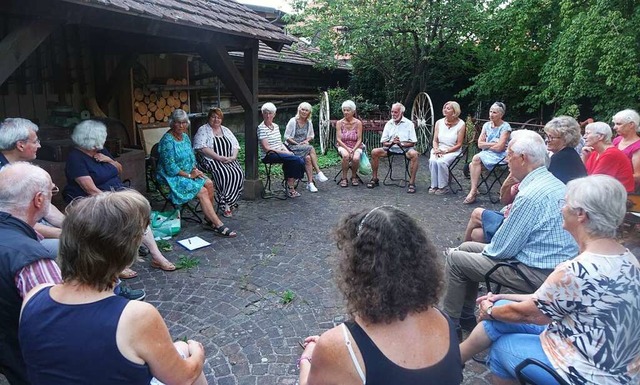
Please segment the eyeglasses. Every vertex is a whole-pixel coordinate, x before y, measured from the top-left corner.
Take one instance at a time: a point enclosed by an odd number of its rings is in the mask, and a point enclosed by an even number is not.
[[[561,137],[559,136],[555,136],[547,135],[545,139],[548,142],[555,140],[561,139]]]
[[[187,121],[180,121],[175,123],[178,123],[176,124],[183,125],[187,125],[190,123]]]
[[[20,141],[24,142],[38,145],[38,144],[42,143],[41,142],[39,138],[36,138],[36,139],[32,141],[33,140],[27,140],[29,139],[23,140]]]
[[[51,192],[52,196],[57,194],[60,191],[58,187],[54,184],[55,185],[51,188]]]
[[[558,206],[561,210],[566,204],[566,200],[563,198],[558,200]]]

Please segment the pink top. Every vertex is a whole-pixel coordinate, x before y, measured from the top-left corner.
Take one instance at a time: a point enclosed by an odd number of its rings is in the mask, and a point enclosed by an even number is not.
[[[638,140],[629,145],[624,149],[620,150],[631,160],[633,156],[636,151],[640,150],[640,140]],[[612,144],[617,148],[619,148],[619,145],[623,138],[620,135],[613,140]]]
[[[341,127],[342,142],[350,149],[354,148],[358,140],[358,134],[357,129],[345,130],[344,125],[344,123]]]

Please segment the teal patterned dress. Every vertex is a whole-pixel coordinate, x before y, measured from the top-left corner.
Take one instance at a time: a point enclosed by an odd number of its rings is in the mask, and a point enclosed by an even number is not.
[[[159,182],[170,186],[170,198],[173,203],[177,205],[181,205],[193,199],[202,188],[205,182],[204,178],[191,179],[180,176],[178,172],[183,171],[189,173],[196,166],[196,160],[189,137],[185,134],[182,135],[182,141],[177,141],[168,131],[161,139],[158,146],[159,156],[157,168],[157,177]]]

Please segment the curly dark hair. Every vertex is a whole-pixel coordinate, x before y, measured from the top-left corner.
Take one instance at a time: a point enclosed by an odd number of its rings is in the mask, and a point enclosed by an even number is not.
[[[341,254],[337,280],[338,286],[347,301],[347,308],[351,316],[357,315],[368,322],[377,323],[403,320],[408,313],[423,311],[438,304],[443,287],[443,265],[432,242],[415,220],[402,211],[391,206],[382,206],[369,211],[364,211],[348,215],[340,221],[334,232],[338,248]]]

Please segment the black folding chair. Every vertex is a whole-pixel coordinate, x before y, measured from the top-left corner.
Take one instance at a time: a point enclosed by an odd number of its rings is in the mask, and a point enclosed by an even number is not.
[[[513,260],[496,263],[484,276],[487,292],[498,293],[505,287],[517,292],[524,292],[520,289],[507,283],[498,281],[491,276],[500,269],[512,269],[526,284],[531,289],[525,292],[532,293],[537,290],[537,286],[533,284],[527,275],[519,268],[520,262]],[[491,287],[493,283],[495,286]]]
[[[459,154],[448,167],[449,175],[448,179],[448,183],[450,190],[453,194],[457,194],[457,192],[462,190],[462,186],[461,184],[453,172],[461,160],[466,159],[467,154],[468,150],[468,145],[463,145]],[[458,187],[456,188],[453,183],[455,183]]]
[[[491,195],[492,188],[497,185],[499,189],[506,178],[508,174],[509,168],[506,162],[506,157],[504,157],[489,171],[484,171],[481,176],[481,180],[478,185],[478,189],[479,188],[484,185],[485,187],[485,192],[482,192],[483,195],[488,195],[491,203],[497,203],[500,201],[499,192],[496,200]]]
[[[342,170],[341,167],[335,175],[333,179],[336,184],[340,184],[340,178],[338,177],[342,174]],[[364,185],[364,182],[356,172],[355,176],[352,175],[352,179],[353,177],[357,178],[360,183],[360,185]],[[339,147],[334,142],[334,147],[340,158],[342,159],[342,155],[340,154]],[[363,142],[362,148],[363,154],[366,152],[366,146]],[[348,169],[350,169],[352,164],[350,160],[349,162]]]
[[[282,190],[274,192],[271,187],[272,182],[271,178],[272,174],[272,166],[278,164],[282,165],[283,163],[279,153],[271,150],[266,153],[264,158],[261,161],[264,166],[265,170],[265,174],[266,180],[263,188],[261,192],[261,197],[264,199],[268,199],[275,198],[281,200],[285,200],[288,198],[286,181],[283,177],[282,184]],[[275,154],[280,161],[265,161],[267,154]],[[296,186],[297,188],[298,181],[296,181]]]
[[[164,204],[161,211],[164,211],[169,204],[176,209],[180,210],[181,218],[187,221],[191,221],[197,223],[203,223],[202,219],[198,213],[202,211],[198,209],[201,204],[197,201],[194,206],[189,202],[182,205],[175,204],[169,197],[170,191],[170,187],[158,180],[156,175],[158,160],[159,159],[158,144],[156,143],[152,148],[147,164],[147,175],[156,190],[164,200]],[[183,213],[185,209],[193,215],[191,216],[184,216]]]
[[[410,175],[409,168],[410,160],[406,157],[407,150],[398,144],[394,144],[386,149],[387,155],[388,164],[388,168],[387,172],[383,181],[383,185],[387,186],[391,186],[406,187],[410,179]],[[404,174],[403,178],[395,177],[394,179],[393,172],[393,161],[396,156],[402,156],[404,163]],[[395,146],[402,151],[400,152],[394,152],[390,150]],[[391,182],[386,182],[389,180]]]
[[[539,361],[535,359],[531,358],[527,358],[515,367],[515,371],[516,377],[521,385],[528,385],[526,384],[535,385],[571,385],[563,379],[554,369]],[[544,384],[535,382],[523,372],[529,366],[534,366],[538,367],[546,372],[551,377],[557,382],[555,383],[551,383],[546,380]]]

